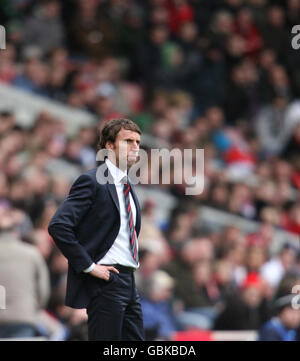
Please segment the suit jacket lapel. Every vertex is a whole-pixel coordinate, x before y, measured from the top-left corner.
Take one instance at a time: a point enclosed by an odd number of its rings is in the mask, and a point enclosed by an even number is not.
[[[109,178],[108,179],[108,183],[106,183],[106,186],[113,201],[119,212],[120,214],[120,207],[117,193],[113,178],[105,162],[97,162],[97,165],[102,165],[105,167],[104,172],[105,177]]]

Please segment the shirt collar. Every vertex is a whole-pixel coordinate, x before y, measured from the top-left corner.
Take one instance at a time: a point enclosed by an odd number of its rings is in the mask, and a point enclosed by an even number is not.
[[[121,169],[116,166],[107,158],[106,158],[105,162],[115,182],[116,183],[120,184],[122,179],[126,176],[127,178],[127,172],[122,171]]]

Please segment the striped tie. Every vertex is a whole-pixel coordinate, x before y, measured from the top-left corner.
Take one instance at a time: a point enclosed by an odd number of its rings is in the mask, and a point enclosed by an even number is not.
[[[131,207],[129,194],[130,192],[130,185],[126,182],[128,182],[127,177],[125,178],[124,176],[124,179],[122,183],[124,183],[123,187],[123,191],[125,200],[125,205],[128,217],[128,222],[130,238],[130,247],[132,255],[137,264],[138,262],[137,239],[135,228],[133,220],[133,215]]]

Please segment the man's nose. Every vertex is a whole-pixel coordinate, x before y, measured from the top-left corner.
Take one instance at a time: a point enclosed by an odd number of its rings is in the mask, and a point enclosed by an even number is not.
[[[134,142],[133,145],[133,149],[135,150],[139,150],[139,144],[136,142]]]

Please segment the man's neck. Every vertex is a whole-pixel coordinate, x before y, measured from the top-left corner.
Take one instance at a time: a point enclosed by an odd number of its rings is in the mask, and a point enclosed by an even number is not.
[[[121,163],[120,165],[120,163],[116,158],[112,159],[109,157],[108,156],[109,161],[116,167],[126,173],[127,173],[127,169],[124,165],[123,168]]]

